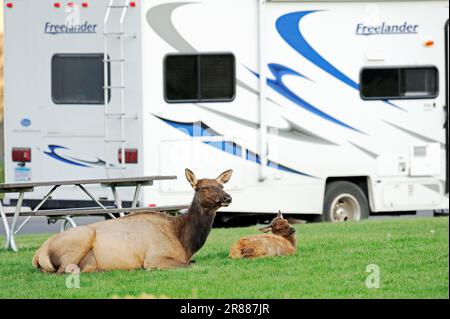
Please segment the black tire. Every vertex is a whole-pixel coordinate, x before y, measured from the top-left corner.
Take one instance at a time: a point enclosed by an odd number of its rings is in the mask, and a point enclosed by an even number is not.
[[[332,206],[333,202],[340,196],[344,194],[348,194],[352,196],[351,201],[357,200],[356,201],[359,206],[359,217],[353,220],[360,220],[369,218],[370,210],[369,205],[367,197],[360,187],[353,183],[346,181],[337,181],[331,183],[326,186],[324,201],[323,214],[318,216],[315,221],[328,222],[338,222],[333,217]],[[348,220],[348,218],[344,220]]]

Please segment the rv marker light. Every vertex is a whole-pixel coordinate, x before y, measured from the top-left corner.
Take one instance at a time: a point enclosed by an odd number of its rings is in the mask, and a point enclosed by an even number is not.
[[[137,164],[138,162],[138,150],[136,149],[125,149],[125,164]],[[118,151],[118,162],[121,163],[122,163],[122,151],[120,148]]]
[[[129,6],[131,7],[135,7],[136,5],[136,3],[134,2],[130,2]]]
[[[27,162],[31,162],[31,148],[13,148],[12,151],[12,161],[15,162],[20,162],[24,163]]]
[[[59,3],[54,3],[54,7],[56,8],[60,8],[61,6],[61,4]]]
[[[83,2],[82,5],[83,8],[87,8],[88,7],[88,3],[87,2]]]
[[[9,8],[13,8],[13,3],[8,3],[5,5]]]
[[[428,41],[427,41],[423,44],[425,45],[423,46],[430,47],[434,45],[434,41],[430,40]]]
[[[67,4],[69,7],[73,7],[74,5],[74,3],[73,2],[70,2]]]

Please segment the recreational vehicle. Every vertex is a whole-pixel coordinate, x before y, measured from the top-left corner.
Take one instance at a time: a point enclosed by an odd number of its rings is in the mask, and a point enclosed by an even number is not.
[[[234,202],[222,211],[226,213],[275,213],[316,215],[319,220],[339,221],[364,219],[371,213],[448,209],[448,1],[362,1],[192,0],[5,0],[5,173],[7,182],[41,181],[157,175],[178,175],[178,180],[160,182],[142,190],[140,206],[185,204],[193,196],[184,176],[186,166],[204,177],[229,168],[235,171],[226,187]],[[73,189],[65,188],[53,197],[53,203],[66,206],[83,201]],[[99,200],[112,201],[112,194],[99,187],[89,189]],[[47,190],[43,190],[26,199],[31,207]],[[123,190],[120,197],[131,200],[133,191]]]

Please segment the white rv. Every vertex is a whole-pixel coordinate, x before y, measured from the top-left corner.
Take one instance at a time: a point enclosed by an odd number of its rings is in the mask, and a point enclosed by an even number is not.
[[[223,212],[311,214],[330,221],[357,220],[378,212],[448,209],[448,33],[449,3],[445,1],[385,1],[153,0],[5,0],[5,132],[6,182],[14,182],[153,175],[177,175],[179,180],[163,182],[143,189],[141,206],[184,204],[192,198],[192,191],[184,178],[184,168],[189,166],[198,176],[213,177],[229,167],[235,171],[228,187],[234,203]],[[53,197],[53,202],[64,205],[83,200],[69,187]],[[105,189],[89,189],[102,201],[114,199]],[[122,198],[132,199],[131,191],[120,194]]]

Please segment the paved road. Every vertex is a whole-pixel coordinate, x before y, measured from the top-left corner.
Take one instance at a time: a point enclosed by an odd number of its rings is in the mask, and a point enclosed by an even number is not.
[[[55,224],[47,224],[47,218],[43,217],[33,217],[24,227],[19,234],[49,233],[54,233],[60,231],[61,221],[59,221]],[[429,217],[433,217],[433,211],[420,211],[415,215],[381,215],[371,216],[370,219],[377,220],[384,219],[407,218]],[[84,225],[104,220],[104,217],[80,217],[75,219],[78,225]],[[0,235],[4,235],[4,230],[2,225],[0,228]],[[26,218],[19,218],[19,224]],[[8,217],[9,223],[11,223],[11,219]]]
[[[19,234],[25,234],[48,233],[52,233],[59,232],[61,225],[62,221],[58,221],[54,224],[47,224],[47,217],[32,217],[29,221],[22,229]],[[80,217],[75,219],[77,225],[84,225],[92,223],[99,221],[103,221],[105,219],[102,217]],[[0,236],[5,234],[4,233],[3,225],[1,225],[0,230]],[[18,226],[20,225],[25,218],[19,218]],[[12,218],[8,218],[8,221],[11,225]]]

